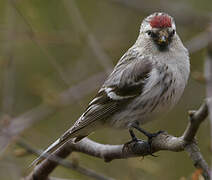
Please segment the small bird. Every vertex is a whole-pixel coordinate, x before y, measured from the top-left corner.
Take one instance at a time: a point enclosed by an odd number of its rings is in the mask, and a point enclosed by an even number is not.
[[[134,128],[143,133],[150,139],[160,133],[161,131],[151,134],[144,130],[139,126],[153,119],[160,114],[168,111],[177,103],[181,96],[187,83],[189,77],[190,69],[189,54],[187,50],[183,45],[176,31],[176,28],[174,20],[170,15],[162,12],[156,12],[145,18],[141,24],[139,35],[135,43],[120,59],[112,72],[101,87],[96,96],[89,104],[89,105],[85,111],[74,124],[71,128],[67,130],[64,134],[44,151],[39,158],[32,163],[37,164],[40,160],[44,159],[44,155],[51,153],[72,138],[76,142],[87,136],[92,132],[106,126],[118,128],[128,128],[133,141],[138,141],[133,131]]]

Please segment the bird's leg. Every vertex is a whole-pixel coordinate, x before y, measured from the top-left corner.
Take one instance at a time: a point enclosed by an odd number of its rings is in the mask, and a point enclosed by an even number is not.
[[[123,146],[128,146],[129,144],[134,143],[145,142],[137,138],[133,131],[133,130],[130,126],[129,132],[131,137],[131,141],[130,141],[124,144],[126,145]]]
[[[152,144],[151,146],[152,142],[152,138],[155,137],[160,134],[164,132],[165,131],[159,131],[155,133],[150,133],[146,131],[140,127],[139,128],[139,123],[133,123],[132,125],[131,123],[131,128],[135,128],[136,129],[140,132],[144,134],[148,139],[149,146],[150,152],[151,155],[154,156],[152,153]],[[137,139],[134,134],[133,131],[131,130],[132,132],[131,131],[130,133],[132,138],[132,139],[135,138]],[[132,135],[131,133],[132,133],[133,133]]]
[[[144,134],[148,139],[149,140],[150,140],[154,137],[155,137],[160,134],[164,132],[165,131],[159,131],[155,133],[150,133],[138,126],[140,125],[138,123],[134,123],[130,125],[132,126],[131,127],[136,129],[140,132]]]
[[[138,142],[138,139],[131,128],[129,130],[130,135],[132,139],[132,141],[137,142]]]

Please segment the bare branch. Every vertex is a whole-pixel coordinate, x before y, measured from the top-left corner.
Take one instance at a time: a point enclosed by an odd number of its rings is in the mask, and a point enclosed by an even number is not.
[[[55,161],[52,161],[51,157],[58,157],[63,158],[69,154],[74,151],[84,153],[96,157],[103,159],[107,162],[111,161],[115,159],[120,159],[134,157],[145,156],[150,154],[149,146],[148,142],[141,140],[137,142],[130,142],[123,145],[110,145],[100,144],[91,140],[84,138],[79,142],[75,144],[71,140],[60,148],[54,154],[50,156],[50,158],[45,160],[39,165],[35,169],[30,176],[31,178],[33,175],[38,175],[40,171],[44,172],[44,169],[52,167],[56,167]],[[178,152],[184,150],[188,152],[190,157],[194,163],[194,167],[203,169],[203,175],[206,180],[209,180],[209,169],[207,164],[203,158],[196,144],[192,138],[196,134],[200,124],[207,117],[208,113],[206,102],[207,103],[212,101],[208,99],[197,111],[192,113],[191,120],[188,125],[182,137],[175,137],[164,132],[153,138],[152,143],[152,149],[151,153],[153,153],[162,150],[166,150]],[[49,172],[45,172],[47,177]],[[69,151],[69,153],[66,152]]]
[[[210,103],[211,99],[208,99],[206,103],[202,104],[202,106],[198,109],[200,110],[194,111],[189,111],[189,113],[190,121],[188,126],[183,135],[183,139],[187,142],[189,142],[193,141],[194,138],[199,128],[200,123],[202,123],[208,115],[208,104]]]
[[[47,178],[48,173],[46,173],[46,171],[50,172],[48,171],[54,170],[54,168],[58,165],[60,165],[66,168],[74,170],[81,174],[85,175],[86,176],[91,177],[97,180],[112,180],[112,178],[105,177],[105,176],[99,173],[98,173],[91,169],[86,168],[81,166],[76,162],[76,163],[68,161],[58,157],[53,157],[53,156],[49,158],[56,163],[55,164],[54,167],[51,163],[51,168],[45,165],[45,167],[48,167],[48,169],[45,168],[36,173],[34,171],[33,173],[40,178],[41,176],[43,180],[44,179]],[[34,154],[38,156],[41,155],[42,152],[33,148],[28,144],[22,140],[20,138],[17,142],[17,144],[21,147],[25,149],[30,153]],[[67,153],[65,153],[65,154],[63,158],[66,157],[65,155],[69,155],[72,151],[69,151],[72,149],[67,149]],[[29,180],[32,177],[28,177]],[[49,163],[48,161],[47,163]]]
[[[190,144],[185,147],[185,151],[186,151],[193,162],[193,164],[197,169],[201,169],[202,170],[202,174],[205,179],[206,180],[210,180],[210,171],[209,167],[207,163],[204,159],[198,147],[195,143],[192,143]]]

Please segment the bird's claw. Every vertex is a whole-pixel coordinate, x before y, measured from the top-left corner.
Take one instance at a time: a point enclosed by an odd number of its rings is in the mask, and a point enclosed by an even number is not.
[[[157,157],[157,156],[153,154],[152,146],[152,142],[153,138],[157,136],[162,133],[164,133],[164,131],[161,131],[161,130],[155,133],[151,133],[147,132],[139,127],[138,126],[134,126],[135,128],[141,132],[146,136],[147,136],[148,140],[147,142],[149,146],[148,149],[149,155],[154,156],[152,157]],[[126,146],[134,142],[135,143],[139,142],[140,141],[145,142],[141,140],[136,137],[132,129],[129,130],[132,140],[126,143],[124,146]]]
[[[166,132],[161,130],[155,133],[146,133],[147,139],[148,137],[149,151],[149,155],[153,156],[154,157],[159,157],[155,155],[151,152],[153,152],[152,147],[152,139],[160,134]]]
[[[132,140],[124,144],[127,145],[133,143],[138,143],[140,141],[141,142],[143,140],[136,138],[138,137],[132,137]]]
[[[151,139],[159,135],[160,134],[166,132],[161,130],[155,133],[148,133],[147,131],[145,135],[147,136],[148,140],[149,141],[153,140]]]

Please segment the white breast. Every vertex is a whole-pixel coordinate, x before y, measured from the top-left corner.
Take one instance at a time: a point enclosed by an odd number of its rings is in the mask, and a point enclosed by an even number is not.
[[[146,85],[142,94],[136,98],[124,109],[121,112],[114,115],[111,120],[111,124],[116,127],[128,127],[130,123],[135,121],[139,121],[142,125],[148,121],[152,120],[155,116],[168,111],[178,102],[182,94],[187,83],[188,78],[189,74],[189,63],[184,67],[180,65],[180,69],[178,63],[173,66],[169,64],[164,64],[160,63],[156,65],[159,67],[154,69],[153,70],[150,75]]]

